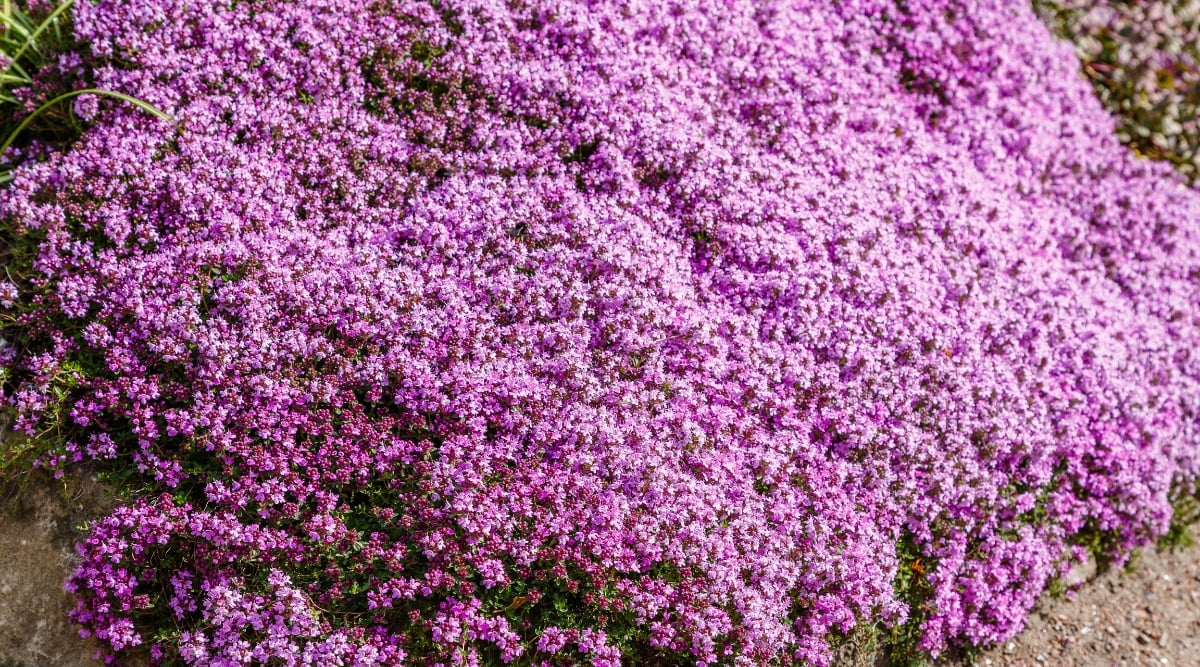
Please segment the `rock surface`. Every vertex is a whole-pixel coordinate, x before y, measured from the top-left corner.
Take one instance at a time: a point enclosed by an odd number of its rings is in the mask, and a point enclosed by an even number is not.
[[[63,582],[75,565],[74,544],[79,523],[95,515],[111,502],[101,487],[88,477],[66,484],[39,473],[31,477],[18,489],[9,489],[0,503],[0,667],[94,667],[99,664],[91,658],[98,645],[80,638],[77,630],[66,618],[73,605],[71,597],[63,588]]]

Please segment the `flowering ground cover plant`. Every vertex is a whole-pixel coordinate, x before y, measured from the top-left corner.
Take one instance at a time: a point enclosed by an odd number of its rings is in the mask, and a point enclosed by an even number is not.
[[[157,665],[829,664],[831,645],[856,628],[877,627],[896,649],[935,653],[1013,636],[1039,594],[1089,552],[1116,560],[1169,529],[1173,501],[1191,497],[1198,471],[1198,196],[1166,165],[1140,161],[1124,150],[1071,55],[1024,5],[930,1],[584,3],[567,0],[233,1],[109,0],[74,7],[75,44],[48,67],[64,85],[122,91],[169,113],[171,122],[113,101],[81,97],[74,112],[92,125],[67,151],[33,142],[14,155],[16,177],[0,194],[8,282],[3,284],[4,396],[16,432],[45,448],[46,465],[98,461],[138,497],[93,525],[74,578],[75,619],[119,660],[141,646]]]

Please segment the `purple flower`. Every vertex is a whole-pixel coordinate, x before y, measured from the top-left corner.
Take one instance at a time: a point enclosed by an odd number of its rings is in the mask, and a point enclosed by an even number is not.
[[[155,654],[187,664],[401,664],[408,655],[437,664],[481,664],[541,652],[603,665],[620,664],[620,646],[669,651],[706,664],[829,663],[829,638],[864,623],[920,623],[926,651],[1012,637],[1047,583],[1069,571],[1086,536],[1116,556],[1166,531],[1174,486],[1199,475],[1197,323],[1200,198],[1165,167],[1136,160],[1122,148],[1072,57],[1022,5],[936,1],[607,3],[476,0],[201,4],[172,0],[80,3],[73,20],[81,52],[63,56],[101,87],[136,95],[171,113],[177,127],[103,102],[93,125],[71,151],[21,163],[0,201],[15,236],[36,250],[0,334],[27,343],[9,367],[4,397],[18,430],[37,435],[61,417],[75,438],[45,463],[98,458],[128,467],[154,493],[95,522],[71,585],[79,600],[73,618],[117,652],[154,637],[153,618],[172,620]]]

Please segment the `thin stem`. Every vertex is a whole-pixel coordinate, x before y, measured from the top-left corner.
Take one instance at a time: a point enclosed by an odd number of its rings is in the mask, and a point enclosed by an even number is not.
[[[48,109],[62,101],[85,94],[95,94],[110,97],[130,103],[164,120],[171,121],[172,118],[149,103],[123,93],[104,89],[88,88],[68,92],[60,95],[44,103],[23,120],[10,134],[0,146],[0,155],[7,151],[18,135],[39,115]]]

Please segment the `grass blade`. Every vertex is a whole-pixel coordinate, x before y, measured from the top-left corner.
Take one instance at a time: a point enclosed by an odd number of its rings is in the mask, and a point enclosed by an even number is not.
[[[123,93],[104,89],[88,88],[68,92],[57,96],[42,104],[29,115],[14,129],[0,146],[0,157],[9,148],[19,134],[39,115],[60,102],[86,94],[93,94],[112,98],[127,102],[164,120],[171,121],[171,117],[147,102]]]
[[[55,8],[55,10],[48,15],[26,39],[24,44],[16,53],[11,56],[13,63],[17,63],[20,59],[31,46],[36,44],[37,38],[68,9],[73,5],[73,0],[66,0],[62,4]]]

